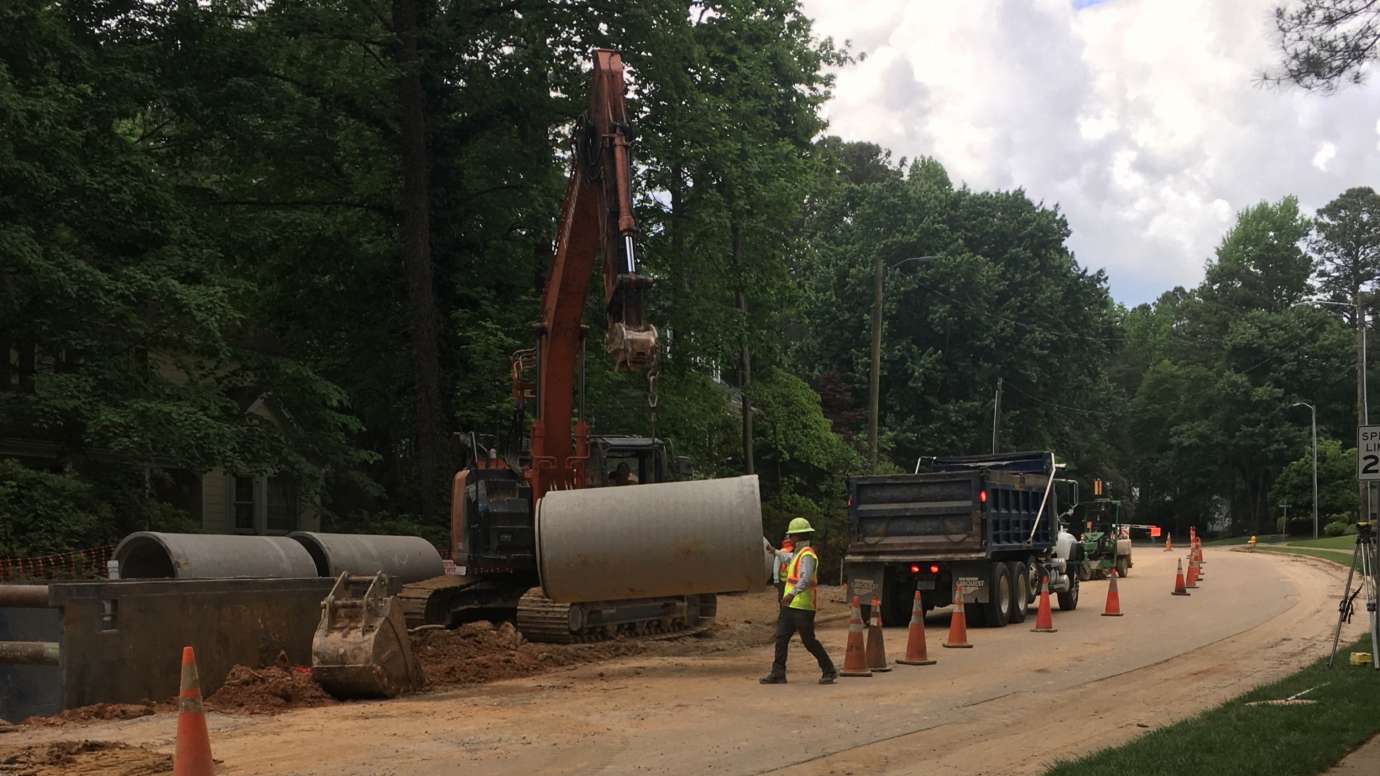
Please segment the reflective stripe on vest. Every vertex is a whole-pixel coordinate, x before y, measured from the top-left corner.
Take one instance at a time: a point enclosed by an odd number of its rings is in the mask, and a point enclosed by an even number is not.
[[[799,581],[799,566],[801,559],[807,555],[814,559],[815,567],[815,572],[807,589],[796,593],[790,604],[790,608],[812,611],[816,609],[815,595],[820,568],[817,554],[809,547],[805,547],[795,554],[789,564],[787,582],[791,590]]]

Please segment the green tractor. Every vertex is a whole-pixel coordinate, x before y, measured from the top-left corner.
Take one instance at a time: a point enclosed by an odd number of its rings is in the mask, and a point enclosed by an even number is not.
[[[1070,528],[1082,547],[1082,564],[1078,570],[1080,581],[1105,578],[1114,567],[1118,577],[1125,578],[1133,565],[1131,540],[1121,524],[1120,501],[1106,497],[1105,484],[1100,480],[1093,480],[1094,500],[1078,503],[1073,510]]]

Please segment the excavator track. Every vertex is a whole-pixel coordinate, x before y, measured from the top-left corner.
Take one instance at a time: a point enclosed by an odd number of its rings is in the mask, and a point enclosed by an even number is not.
[[[623,638],[633,638],[649,640],[680,637],[708,630],[712,624],[716,609],[716,599],[713,595],[572,604],[552,602],[540,588],[532,588],[518,601],[517,628],[528,641],[554,643],[587,643]]]

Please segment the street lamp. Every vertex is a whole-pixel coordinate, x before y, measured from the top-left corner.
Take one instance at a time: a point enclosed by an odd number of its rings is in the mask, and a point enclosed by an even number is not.
[[[871,471],[876,471],[878,459],[878,426],[880,375],[880,356],[884,274],[886,266],[880,254],[874,260],[874,299],[871,326],[872,331],[868,431]],[[907,263],[925,261],[940,258],[934,255],[904,258],[890,265],[894,268]]]
[[[1329,300],[1312,299],[1294,303],[1292,306],[1311,304],[1335,306],[1353,309],[1358,333],[1358,343],[1359,353],[1357,371],[1359,425],[1369,425],[1368,392],[1366,369],[1367,355],[1367,337],[1363,310],[1358,296],[1351,302],[1340,302]],[[1373,512],[1368,481],[1363,481],[1360,486],[1362,518],[1369,517]]]
[[[1316,541],[1319,537],[1318,502],[1318,462],[1316,420],[1316,409],[1314,405],[1307,402],[1299,401],[1292,404],[1290,407],[1305,406],[1310,409],[1312,432],[1313,498],[1312,510],[1313,514],[1313,537]],[[1287,516],[1286,518],[1286,534],[1287,532]]]

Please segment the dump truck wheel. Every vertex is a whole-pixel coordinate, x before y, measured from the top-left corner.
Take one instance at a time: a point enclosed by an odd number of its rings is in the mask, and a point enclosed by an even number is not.
[[[1011,566],[1011,576],[1012,586],[1011,605],[1008,620],[1011,624],[1025,622],[1029,598],[1030,586],[1028,570],[1026,564],[1022,562],[1013,562]]]
[[[1066,592],[1059,592],[1057,596],[1059,607],[1061,611],[1071,611],[1077,608],[1079,597],[1079,581],[1075,576],[1071,581],[1070,589]]]
[[[1008,622],[1012,607],[1012,591],[1013,587],[1008,564],[999,562],[992,565],[989,580],[989,602],[981,607],[984,611],[982,618],[984,627],[1004,627]]]

